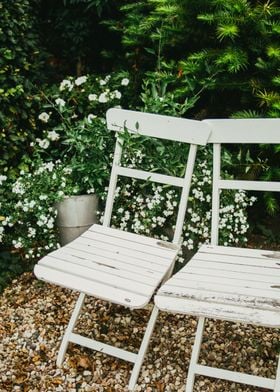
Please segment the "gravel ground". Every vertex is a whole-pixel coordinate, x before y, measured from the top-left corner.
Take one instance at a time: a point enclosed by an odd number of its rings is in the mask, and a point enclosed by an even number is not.
[[[62,369],[56,369],[55,362],[59,345],[77,297],[77,293],[35,280],[31,273],[25,273],[8,287],[0,297],[0,391],[47,392],[61,391],[70,392],[103,391],[110,392],[114,391],[125,392],[130,372],[132,366],[122,361],[70,343]],[[213,322],[209,320],[207,326],[199,363],[217,366],[231,370],[236,370],[273,378],[275,374],[276,353],[279,347],[279,331],[224,322]],[[196,319],[184,316],[161,313],[157,323],[149,349],[140,374],[136,391],[156,392],[184,391],[186,374],[189,362],[196,324]],[[84,311],[76,328],[77,331],[107,343],[112,342],[117,346],[132,350],[139,346],[148,312],[142,310],[132,311],[88,297]],[[229,391],[240,392],[265,391],[267,390],[197,376],[194,391],[199,392],[225,392]]]

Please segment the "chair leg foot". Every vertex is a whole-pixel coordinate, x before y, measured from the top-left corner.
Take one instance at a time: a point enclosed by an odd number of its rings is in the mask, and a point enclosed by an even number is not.
[[[85,298],[85,294],[81,293],[79,296],[74,309],[71,317],[65,332],[60,346],[56,362],[57,367],[61,367],[65,357],[66,352],[68,347],[70,336],[76,324],[82,308]]]
[[[144,359],[150,340],[152,334],[156,323],[159,311],[159,309],[155,306],[154,306],[148,323],[146,329],[137,357],[137,358],[132,371],[128,387],[129,391],[133,391],[135,387],[140,371],[141,367],[143,363]]]

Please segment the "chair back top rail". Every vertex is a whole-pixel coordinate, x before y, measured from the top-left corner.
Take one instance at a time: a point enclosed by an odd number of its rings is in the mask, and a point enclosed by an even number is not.
[[[232,144],[236,143],[251,144],[280,144],[280,118],[258,118],[256,119],[207,119],[202,121],[202,123],[207,124],[211,130],[211,134],[208,140],[208,143],[225,143]]]
[[[108,110],[106,115],[107,121],[107,129],[120,132],[126,129],[130,132],[145,136],[182,142],[199,145],[206,145],[208,139],[211,132],[209,125],[200,121],[155,114],[113,108]]]

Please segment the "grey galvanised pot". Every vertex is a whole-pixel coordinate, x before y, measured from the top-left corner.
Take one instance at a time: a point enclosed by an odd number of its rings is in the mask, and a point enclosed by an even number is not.
[[[76,238],[84,232],[93,224],[97,222],[98,197],[95,195],[79,195],[77,196],[70,196],[57,203],[56,202],[57,216],[57,224],[59,232],[60,240],[60,244],[64,245],[70,242]]]

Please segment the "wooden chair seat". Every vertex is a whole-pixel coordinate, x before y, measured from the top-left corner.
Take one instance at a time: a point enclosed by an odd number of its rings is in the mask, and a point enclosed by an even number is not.
[[[184,267],[161,287],[155,299],[157,306],[163,310],[203,317],[254,324],[269,327],[280,327],[280,252],[261,250],[204,245],[200,249],[185,267]]]
[[[52,252],[40,260],[35,267],[35,273],[38,278],[53,283],[105,300],[132,308],[142,308],[148,303],[155,290],[160,283],[174,261],[179,249],[178,245],[167,242],[95,224],[79,237],[63,247]]]

